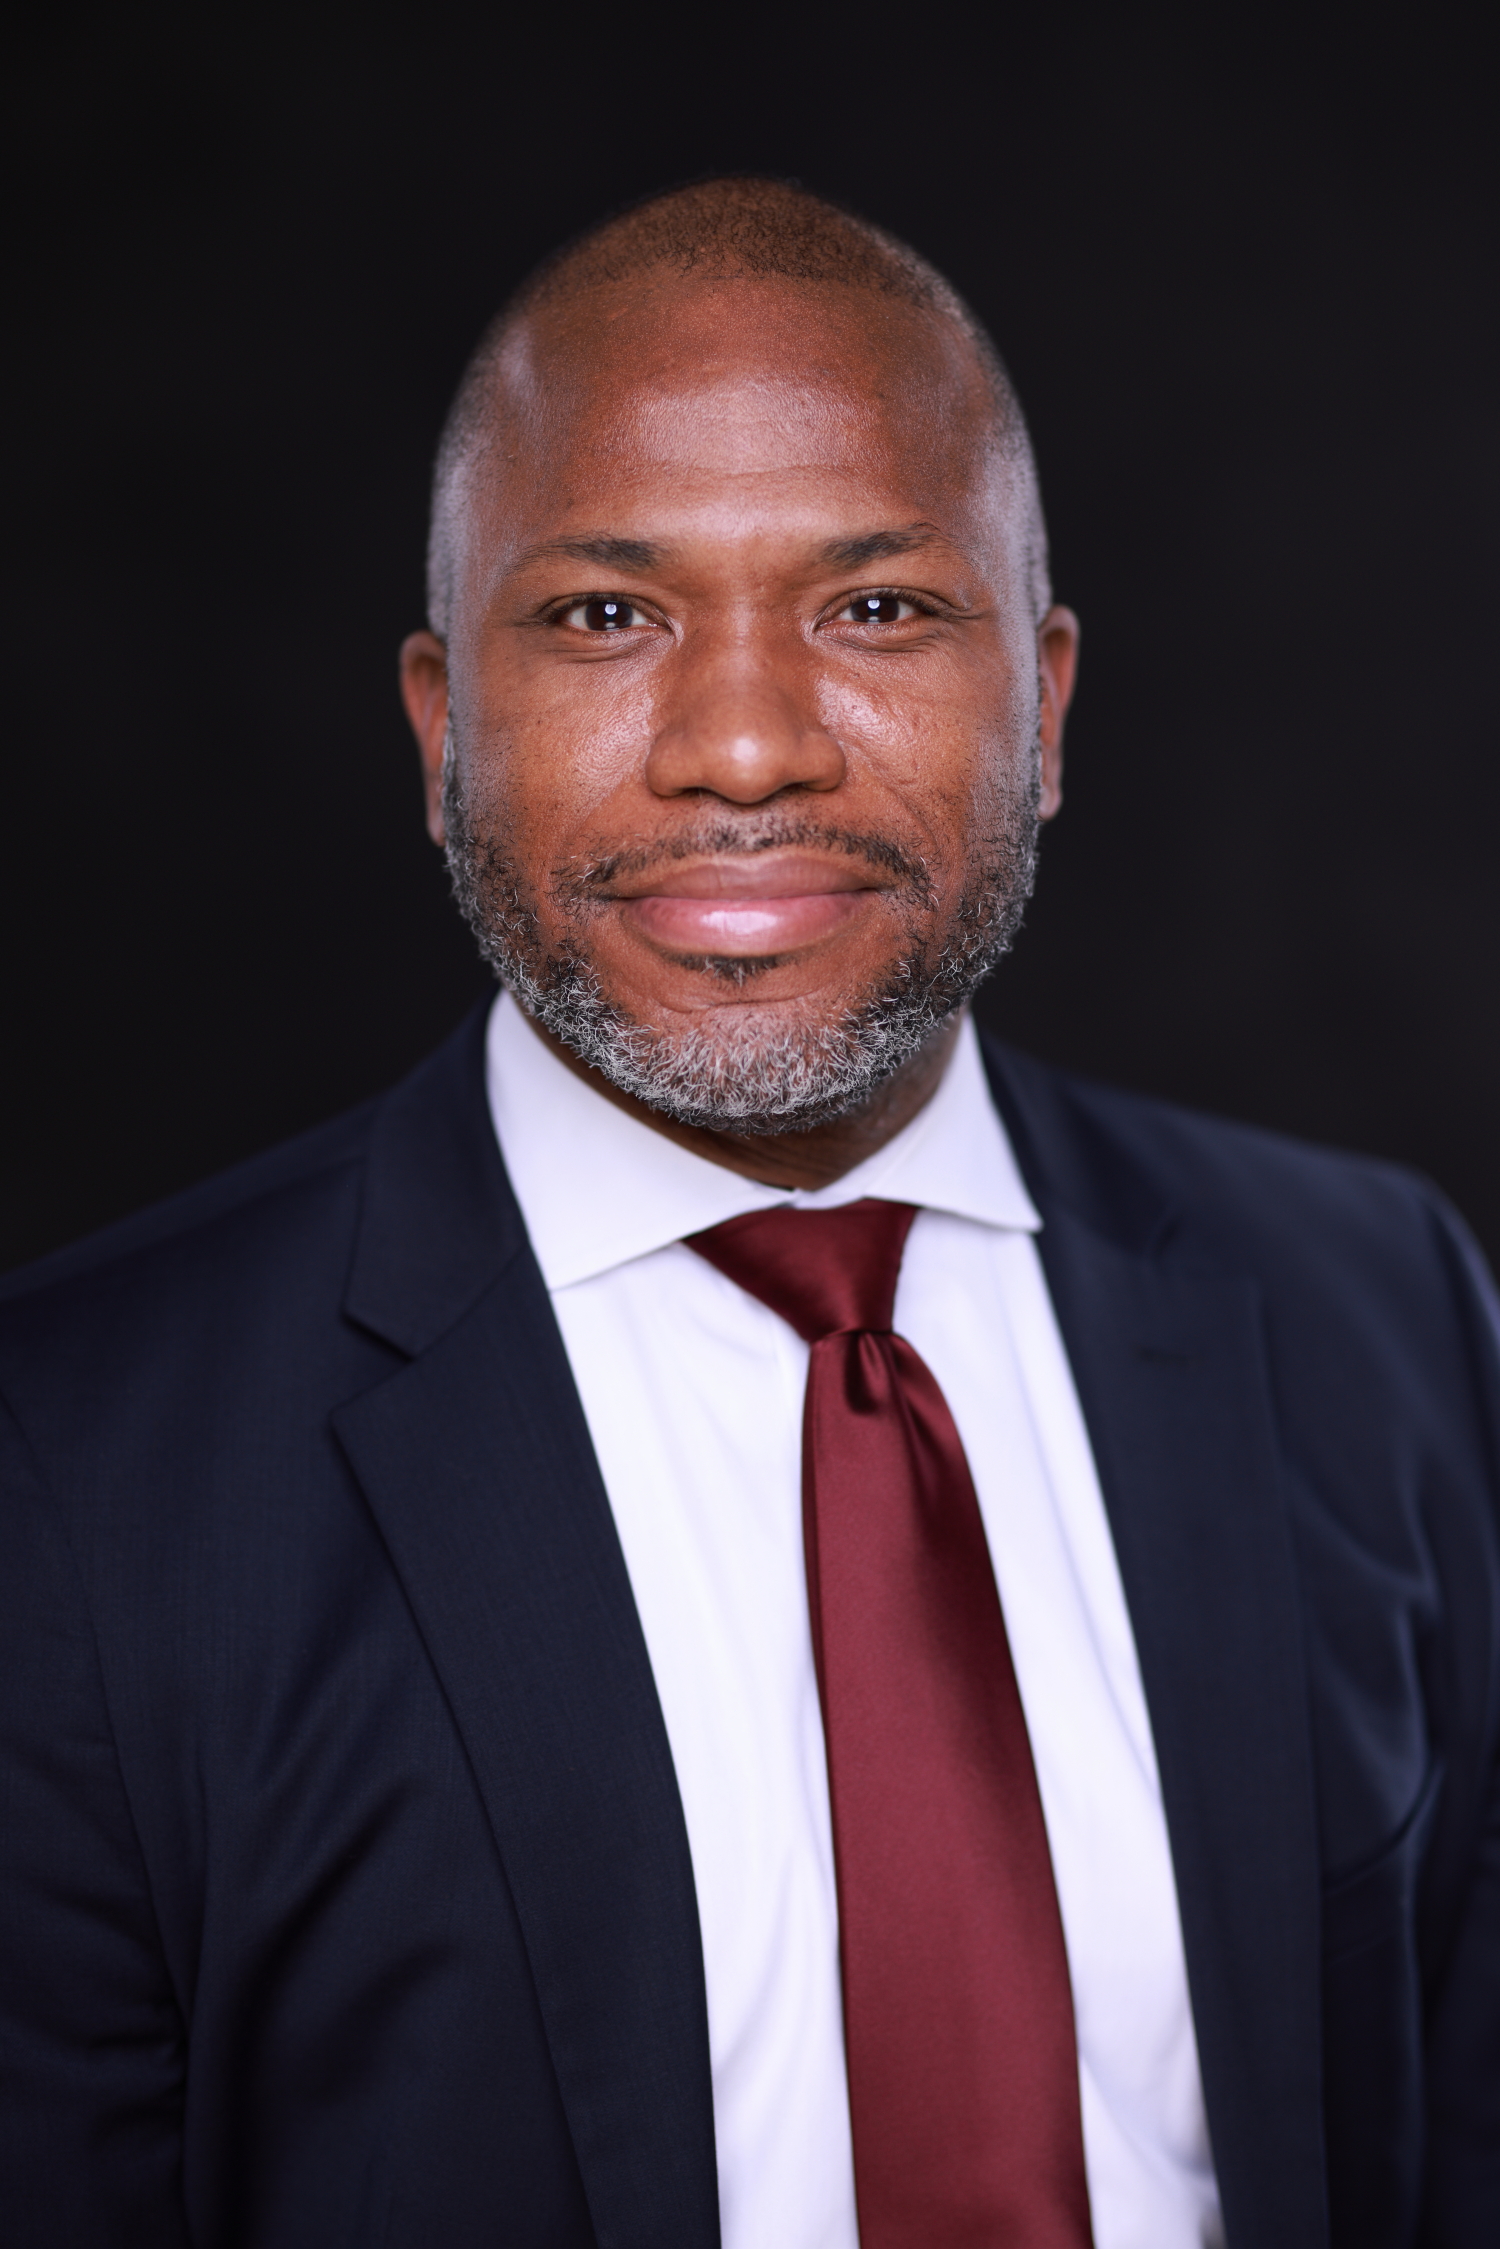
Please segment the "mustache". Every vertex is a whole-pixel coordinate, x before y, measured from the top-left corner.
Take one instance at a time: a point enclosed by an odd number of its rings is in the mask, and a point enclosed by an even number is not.
[[[691,858],[752,855],[784,848],[810,849],[857,860],[896,879],[918,904],[931,903],[937,892],[926,860],[891,837],[789,812],[764,811],[737,817],[717,810],[663,835],[628,841],[599,856],[564,862],[552,871],[553,895],[580,904],[594,902],[621,878],[634,879]]]

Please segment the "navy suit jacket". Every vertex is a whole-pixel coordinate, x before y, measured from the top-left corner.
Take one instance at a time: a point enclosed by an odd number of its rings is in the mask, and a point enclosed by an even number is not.
[[[478,1016],[400,1088],[342,1121],[6,1285],[0,1316],[0,2236],[10,2248],[494,2249],[495,2244],[707,2249],[719,2239],[709,2056],[692,1868],[665,1730],[618,1540],[562,1345],[488,1122]],[[1493,1295],[1461,1230],[1429,1189],[1402,1174],[1082,1084],[995,1047],[991,1081],[1043,1223],[1040,1247],[1097,1457],[1145,1680],[1173,1852],[1207,2107],[1231,2249],[1492,2249],[1500,2239],[1500,1374]]]

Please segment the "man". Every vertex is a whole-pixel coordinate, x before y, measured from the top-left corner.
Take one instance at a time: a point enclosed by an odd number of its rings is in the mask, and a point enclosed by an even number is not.
[[[1050,598],[1038,489],[1021,415],[989,342],[943,281],[908,250],[790,186],[719,180],[661,197],[589,234],[535,276],[480,345],[448,420],[434,489],[430,628],[405,644],[402,681],[458,897],[505,994],[389,1097],[20,1280],[4,1309],[4,2230],[12,2244],[709,2244],[774,2249],[1479,2244],[1500,2239],[1500,1358],[1489,1286],[1456,1224],[1420,1182],[1076,1083],[976,1038],[965,1002],[1014,937],[1058,786],[1078,627]]]

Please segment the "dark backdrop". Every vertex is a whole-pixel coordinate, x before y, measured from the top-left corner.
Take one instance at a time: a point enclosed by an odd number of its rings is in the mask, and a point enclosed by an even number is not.
[[[449,388],[484,317],[538,253],[613,202],[704,168],[790,171],[908,235],[949,272],[996,329],[1036,428],[1061,594],[1086,625],[1066,813],[1048,839],[1032,923],[982,1005],[1019,1042],[1100,1076],[1425,1167],[1500,1250],[1496,615],[1497,383],[1488,71],[1427,16],[1424,37],[1269,38],[1249,14],[1201,10],[1202,34],[1085,17],[1022,34],[1003,11],[490,13],[480,40],[434,12],[380,29],[220,12],[213,40],[118,9],[31,40],[10,118],[8,213],[22,252],[11,357],[7,740],[4,837],[6,1144],[0,1262],[24,1259],[314,1121],[389,1081],[442,1034],[482,986],[421,825],[415,762],[394,692],[397,641],[420,618],[425,475]]]

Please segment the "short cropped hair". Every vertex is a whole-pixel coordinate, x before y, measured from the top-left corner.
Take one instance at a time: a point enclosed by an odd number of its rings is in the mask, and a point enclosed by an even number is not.
[[[990,391],[998,448],[1011,473],[1022,520],[1021,544],[1031,605],[1038,622],[1051,601],[1047,541],[1033,448],[1015,389],[989,332],[949,282],[910,245],[792,180],[724,174],[657,193],[606,218],[552,252],[525,278],[484,330],[461,376],[441,434],[433,474],[427,576],[429,624],[445,638],[451,611],[458,545],[455,511],[464,470],[484,435],[498,361],[513,328],[533,310],[654,271],[717,280],[770,277],[830,288],[853,288],[896,297],[955,327],[973,348]]]

